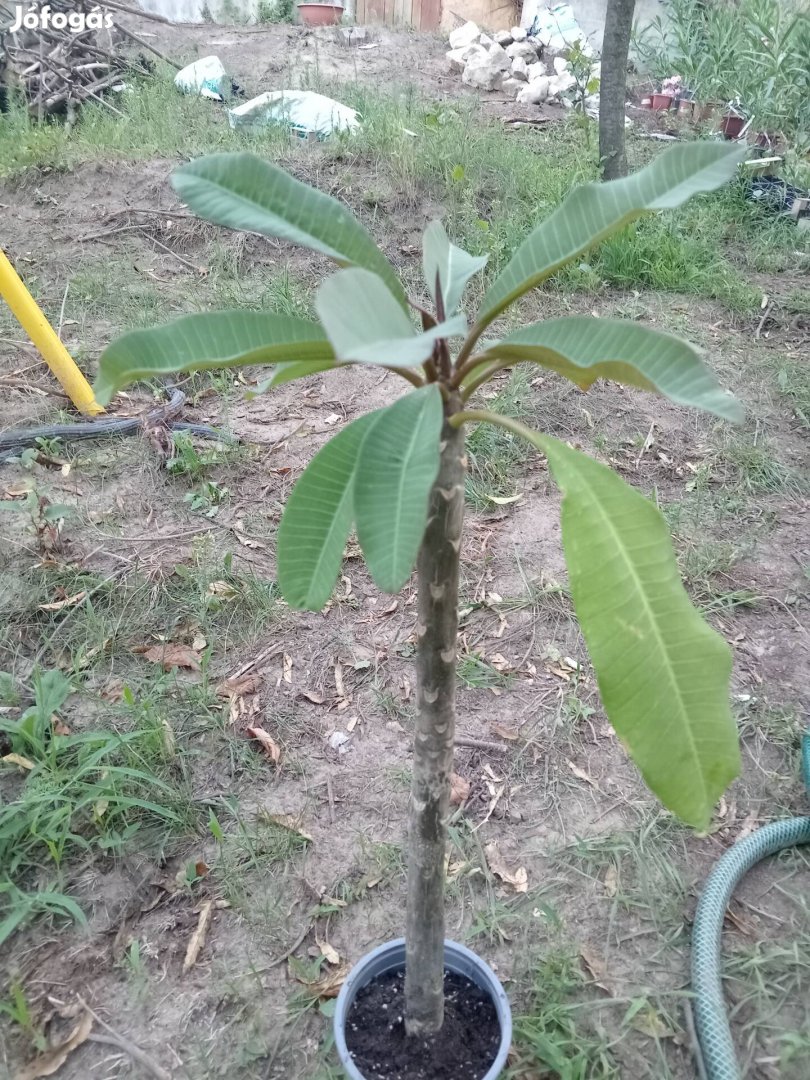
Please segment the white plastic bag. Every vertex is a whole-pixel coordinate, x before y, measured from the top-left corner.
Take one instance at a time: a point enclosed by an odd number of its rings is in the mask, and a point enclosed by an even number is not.
[[[219,101],[224,101],[222,90],[223,81],[226,77],[226,70],[217,56],[208,56],[196,61],[179,71],[175,77],[175,84],[182,92],[193,93]]]
[[[352,131],[359,126],[358,114],[352,109],[323,95],[310,91],[281,90],[265,93],[228,111],[229,122],[232,128],[277,125],[286,126],[303,138],[314,135],[320,139],[327,137],[335,131]]]
[[[545,46],[556,52],[561,52],[578,40],[583,42],[582,48],[586,55],[593,56],[593,51],[575,17],[571,5],[567,3],[558,3],[548,7],[540,0],[526,0],[522,8],[521,26],[527,29]]]

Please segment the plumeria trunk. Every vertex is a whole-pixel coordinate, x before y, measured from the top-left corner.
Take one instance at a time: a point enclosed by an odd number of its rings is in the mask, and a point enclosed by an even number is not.
[[[409,825],[409,852],[406,942],[406,1029],[410,1035],[423,1036],[437,1032],[443,1024],[444,916],[445,856],[455,725],[455,700],[459,561],[464,509],[464,484],[466,467],[463,433],[444,424],[440,469],[431,493],[428,521],[418,560],[417,703]]]

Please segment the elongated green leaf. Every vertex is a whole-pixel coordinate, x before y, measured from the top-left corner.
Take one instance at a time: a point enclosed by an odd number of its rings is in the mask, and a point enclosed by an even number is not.
[[[426,229],[423,238],[423,270],[427,286],[435,304],[439,307],[439,296],[436,289],[437,277],[440,284],[441,308],[445,317],[455,314],[460,304],[464,289],[468,281],[486,265],[487,257],[476,257],[451,243],[441,222],[435,220]]]
[[[627,321],[577,316],[552,320],[528,325],[489,347],[483,355],[492,359],[535,362],[568,378],[583,389],[587,389],[599,378],[611,379],[624,384],[658,392],[675,402],[700,408],[726,419],[740,422],[744,412],[734,397],[721,388],[695,348],[677,337]]]
[[[358,539],[373,579],[380,588],[389,592],[397,592],[411,573],[425,529],[430,491],[439,469],[440,456],[439,443],[443,419],[441,395],[436,385],[432,384],[409,393],[378,414],[360,448],[354,492],[354,508]]]
[[[740,769],[736,730],[729,708],[730,648],[692,606],[680,580],[666,523],[656,507],[606,466],[552,438],[535,434],[530,438],[548,457],[551,470],[563,493],[562,516],[563,541],[575,609],[595,668],[601,696],[613,727],[639,767],[647,784],[669,809],[697,829],[707,827],[715,802]]]
[[[265,363],[300,361],[330,363],[334,361],[334,353],[322,329],[315,323],[295,317],[264,312],[236,310],[189,315],[154,329],[132,331],[112,342],[103,352],[94,391],[98,401],[105,405],[118,389],[135,380],[178,372]]]
[[[280,238],[327,255],[343,266],[361,266],[379,275],[403,307],[408,306],[405,293],[393,268],[365,229],[344,205],[332,197],[296,180],[283,170],[249,153],[222,153],[201,158],[175,170],[171,183],[178,194],[198,216],[220,225]]]
[[[529,234],[487,292],[479,316],[479,330],[487,325],[512,302],[553,274],[563,266],[642,214],[677,207],[698,193],[715,190],[730,179],[745,156],[745,150],[707,142],[697,142],[668,149],[642,170],[625,178],[609,182],[583,185],[572,192],[558,209]]]
[[[347,362],[371,363],[400,367],[418,366],[429,358],[438,339],[465,334],[466,322],[462,316],[457,316],[421,333],[417,333],[406,313],[401,309],[380,278],[364,269],[353,268],[341,271],[325,280],[317,293],[316,309],[338,359]]]
[[[278,583],[284,597],[293,609],[320,610],[328,601],[339,573],[353,518],[353,487],[358,465],[358,452],[364,437],[381,412],[374,412],[362,416],[345,427],[317,453],[295,485],[287,501],[278,532],[277,545]]]

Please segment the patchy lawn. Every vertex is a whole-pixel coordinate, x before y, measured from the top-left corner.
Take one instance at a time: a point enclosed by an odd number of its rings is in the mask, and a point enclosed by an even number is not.
[[[43,445],[39,461],[0,464],[1,498],[21,501],[27,491],[68,507],[60,530],[34,510],[0,517],[0,717],[15,718],[35,701],[50,714],[59,671],[72,687],[58,711],[59,742],[42,744],[37,772],[0,765],[0,933],[5,935],[0,993],[0,1075],[11,1075],[43,1045],[46,1032],[69,1030],[76,995],[177,1078],[337,1078],[329,1033],[330,993],[363,952],[402,931],[405,826],[414,689],[414,590],[380,596],[351,546],[334,600],[318,615],[290,613],[274,587],[274,534],[287,493],[316,448],[358,412],[388,402],[396,390],[388,373],[347,369],[290,384],[247,402],[244,392],[261,374],[249,369],[177,380],[188,398],[182,417],[238,436],[238,445],[184,438],[171,469],[146,438]],[[734,840],[766,821],[807,810],[798,775],[799,741],[808,706],[808,592],[807,436],[810,425],[810,243],[786,223],[754,211],[738,186],[667,217],[644,220],[523,303],[521,318],[573,312],[623,316],[689,336],[748,409],[740,429],[610,383],[585,394],[551,374],[524,367],[502,375],[490,407],[536,422],[609,462],[661,506],[672,528],[684,578],[696,602],[735,650],[734,705],[743,742],[744,773],[720,804],[709,836],[694,836],[657,808],[608,726],[569,601],[559,536],[557,496],[541,458],[499,431],[472,432],[463,572],[458,769],[471,793],[452,820],[447,911],[449,934],[479,950],[506,983],[516,1016],[514,1078],[693,1077],[687,1020],[689,931],[697,894],[710,867]],[[441,41],[385,32],[379,50],[356,54],[286,26],[258,34],[222,28],[166,28],[162,47],[181,57],[217,50],[249,93],[296,72],[364,113],[362,134],[312,146],[273,133],[235,137],[215,104],[181,98],[160,78],[121,98],[126,120],[89,107],[69,139],[55,125],[38,132],[15,112],[0,130],[4,246],[79,361],[91,373],[102,347],[122,330],[213,307],[241,306],[307,313],[327,263],[316,256],[192,220],[177,202],[167,178],[184,157],[246,144],[353,207],[419,294],[421,228],[442,215],[453,238],[499,267],[528,228],[595,169],[579,129],[556,114],[545,128],[507,128],[497,101],[482,105],[444,71]],[[749,1077],[803,1078],[810,1045],[810,857],[799,849],[757,867],[729,910],[725,961],[738,1050]],[[53,422],[64,403],[7,311],[0,308],[0,429]],[[147,1076],[122,1048],[89,1041],[59,1071],[64,1078]],[[495,842],[507,866],[527,869],[528,893],[512,893],[490,872],[483,849]],[[161,388],[138,386],[118,406],[133,414],[164,396]],[[202,911],[211,919],[195,963],[185,960]],[[658,151],[649,140],[630,138],[635,165]],[[271,737],[265,750],[246,731],[258,725]]]

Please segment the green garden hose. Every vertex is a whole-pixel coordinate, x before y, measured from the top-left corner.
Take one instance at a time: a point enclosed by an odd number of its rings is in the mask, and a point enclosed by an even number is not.
[[[759,861],[786,848],[810,842],[810,817],[802,817],[768,824],[734,846],[722,856],[708,878],[697,908],[693,931],[692,956],[692,982],[696,1030],[703,1067],[707,1080],[741,1080],[742,1074],[738,1065],[723,996],[721,978],[721,938],[726,909],[734,890],[744,875]],[[810,728],[802,738],[802,768],[805,784],[810,795]]]

